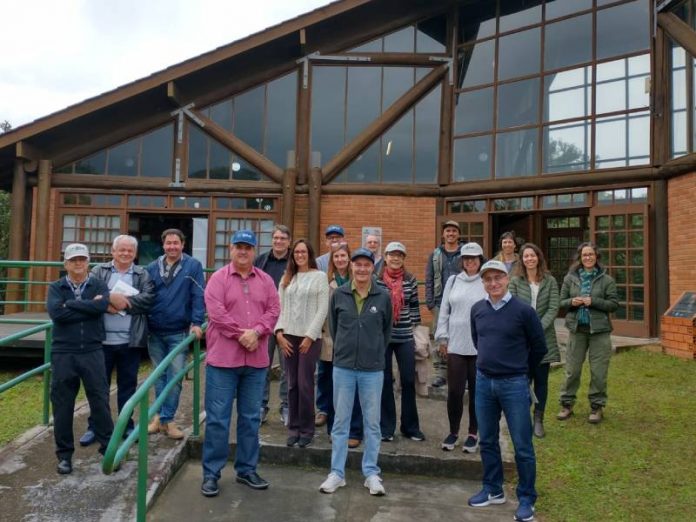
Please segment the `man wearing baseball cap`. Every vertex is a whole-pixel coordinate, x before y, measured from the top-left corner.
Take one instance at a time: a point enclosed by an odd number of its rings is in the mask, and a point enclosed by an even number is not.
[[[347,456],[349,428],[356,388],[362,410],[365,442],[362,463],[362,472],[366,479],[364,485],[372,495],[385,495],[385,490],[379,475],[380,469],[377,464],[381,438],[380,419],[380,410],[386,347],[390,339],[392,327],[392,308],[389,294],[373,282],[374,256],[371,251],[359,247],[351,255],[353,281],[337,288],[331,298],[329,308],[329,326],[334,345],[333,375],[335,415],[332,431],[332,445],[331,472],[319,488],[322,493],[332,493],[345,485],[345,464]]]
[[[468,500],[469,506],[483,507],[493,504],[501,504],[506,501],[503,489],[503,469],[499,443],[499,426],[501,411],[505,416],[509,431],[514,447],[518,478],[517,494],[519,505],[513,519],[520,521],[529,521],[534,519],[534,506],[537,496],[535,488],[536,462],[532,438],[532,424],[530,414],[531,397],[529,383],[530,371],[539,364],[546,352],[545,335],[540,321],[534,309],[510,294],[508,272],[504,263],[497,260],[490,260],[481,267],[480,274],[487,296],[472,307],[471,314],[472,338],[478,353],[475,402],[480,438],[480,449],[483,468],[483,489]]]
[[[339,244],[346,242],[344,229],[341,225],[333,224],[327,227],[325,231],[325,245],[328,250],[326,253],[316,258],[317,268],[323,271],[328,272],[329,258],[331,254]]]
[[[102,343],[105,338],[103,315],[109,306],[109,290],[105,283],[89,275],[89,250],[84,244],[75,243],[67,246],[64,255],[64,264],[67,274],[49,286],[46,307],[53,324],[51,355],[51,399],[54,417],[54,435],[58,460],[57,473],[68,474],[72,472],[72,456],[74,452],[73,417],[76,396],[82,383],[89,403],[95,436],[100,445],[99,452],[104,454],[113,430],[113,424],[109,407],[109,387],[107,381]]]
[[[230,263],[213,274],[205,288],[205,301],[208,313],[205,404],[206,423],[202,462],[203,472],[202,494],[208,498],[219,494],[218,482],[229,454],[229,434],[233,401],[237,401],[237,446],[234,466],[237,474],[236,481],[255,489],[266,489],[270,485],[256,473],[259,454],[259,431],[266,374],[269,365],[268,340],[273,333],[280,311],[279,297],[272,277],[253,265],[257,242],[255,234],[249,230],[241,230],[234,233],[230,247]]]

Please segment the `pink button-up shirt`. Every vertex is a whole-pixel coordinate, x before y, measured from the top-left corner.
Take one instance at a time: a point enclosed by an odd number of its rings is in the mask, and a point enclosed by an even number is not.
[[[205,294],[205,301],[208,314],[208,328],[206,334],[207,351],[206,363],[212,366],[230,368],[246,366],[258,368],[265,368],[269,366],[268,346],[268,336],[272,334],[280,312],[279,298],[273,279],[260,269],[253,267],[248,277],[244,280],[231,263],[213,274],[206,285]],[[255,329],[260,335],[257,349],[250,352],[237,341],[245,329]]]

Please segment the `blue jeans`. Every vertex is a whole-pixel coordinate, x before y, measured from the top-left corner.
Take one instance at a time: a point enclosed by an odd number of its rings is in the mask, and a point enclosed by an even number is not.
[[[364,437],[364,449],[362,463],[362,472],[365,477],[380,474],[380,469],[377,464],[381,440],[380,418],[381,395],[384,373],[380,371],[366,371],[352,370],[333,366],[333,393],[335,416],[332,432],[332,447],[331,470],[343,479],[345,475],[345,465],[348,449],[348,436],[356,388],[358,392],[363,415]]]
[[[229,456],[229,437],[232,408],[235,397],[237,401],[237,447],[234,467],[239,476],[256,470],[259,456],[259,429],[261,417],[260,413],[267,368],[255,368],[246,366],[233,368],[223,368],[206,365],[205,401],[206,421],[202,463],[204,479],[211,478],[218,480]]]
[[[160,334],[151,332],[148,341],[148,352],[153,363],[156,367],[189,333],[183,332],[172,334]],[[158,379],[155,383],[155,389],[156,397],[159,397],[166,385],[173,379],[175,375],[185,367],[186,361],[187,351],[185,350],[177,355],[167,369]],[[180,380],[170,392],[160,408],[159,414],[161,423],[166,423],[173,421],[178,407],[180,394],[182,387]]]
[[[532,424],[530,414],[531,399],[528,378],[524,375],[507,378],[489,378],[477,370],[475,402],[479,431],[481,456],[483,467],[483,489],[491,493],[497,493],[503,490],[503,468],[499,442],[500,433],[499,426],[501,412],[504,413],[515,452],[515,458],[518,476],[518,485],[516,491],[519,502],[526,502],[534,506],[537,496],[535,488],[536,464],[534,449],[532,441]]]

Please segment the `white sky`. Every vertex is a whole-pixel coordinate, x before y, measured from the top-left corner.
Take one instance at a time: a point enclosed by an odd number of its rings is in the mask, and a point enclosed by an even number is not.
[[[329,3],[331,0],[0,0],[0,19],[2,23],[2,38],[0,44],[0,122],[8,120],[14,128],[83,100],[112,89]]]

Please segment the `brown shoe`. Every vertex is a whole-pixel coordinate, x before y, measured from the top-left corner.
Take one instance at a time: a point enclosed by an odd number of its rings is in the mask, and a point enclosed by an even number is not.
[[[601,407],[594,409],[592,409],[590,414],[588,418],[588,422],[592,424],[597,424],[601,422],[603,418],[603,412]]]
[[[357,439],[350,438],[348,441],[348,447],[352,449],[356,448],[361,445],[361,440]]]
[[[323,413],[324,412],[320,412],[316,414],[315,419],[315,426],[318,427],[324,426],[327,422],[328,419],[327,414]]]
[[[174,422],[170,422],[168,423],[162,423],[160,427],[160,432],[166,435],[169,439],[179,440],[184,438],[184,433],[178,428]]]
[[[148,425],[148,434],[152,434],[157,433],[160,431],[160,419],[158,414],[156,414],[153,418]]]
[[[572,416],[573,412],[572,410],[572,406],[562,406],[561,411],[557,414],[556,418],[559,420],[564,421],[568,419]]]

